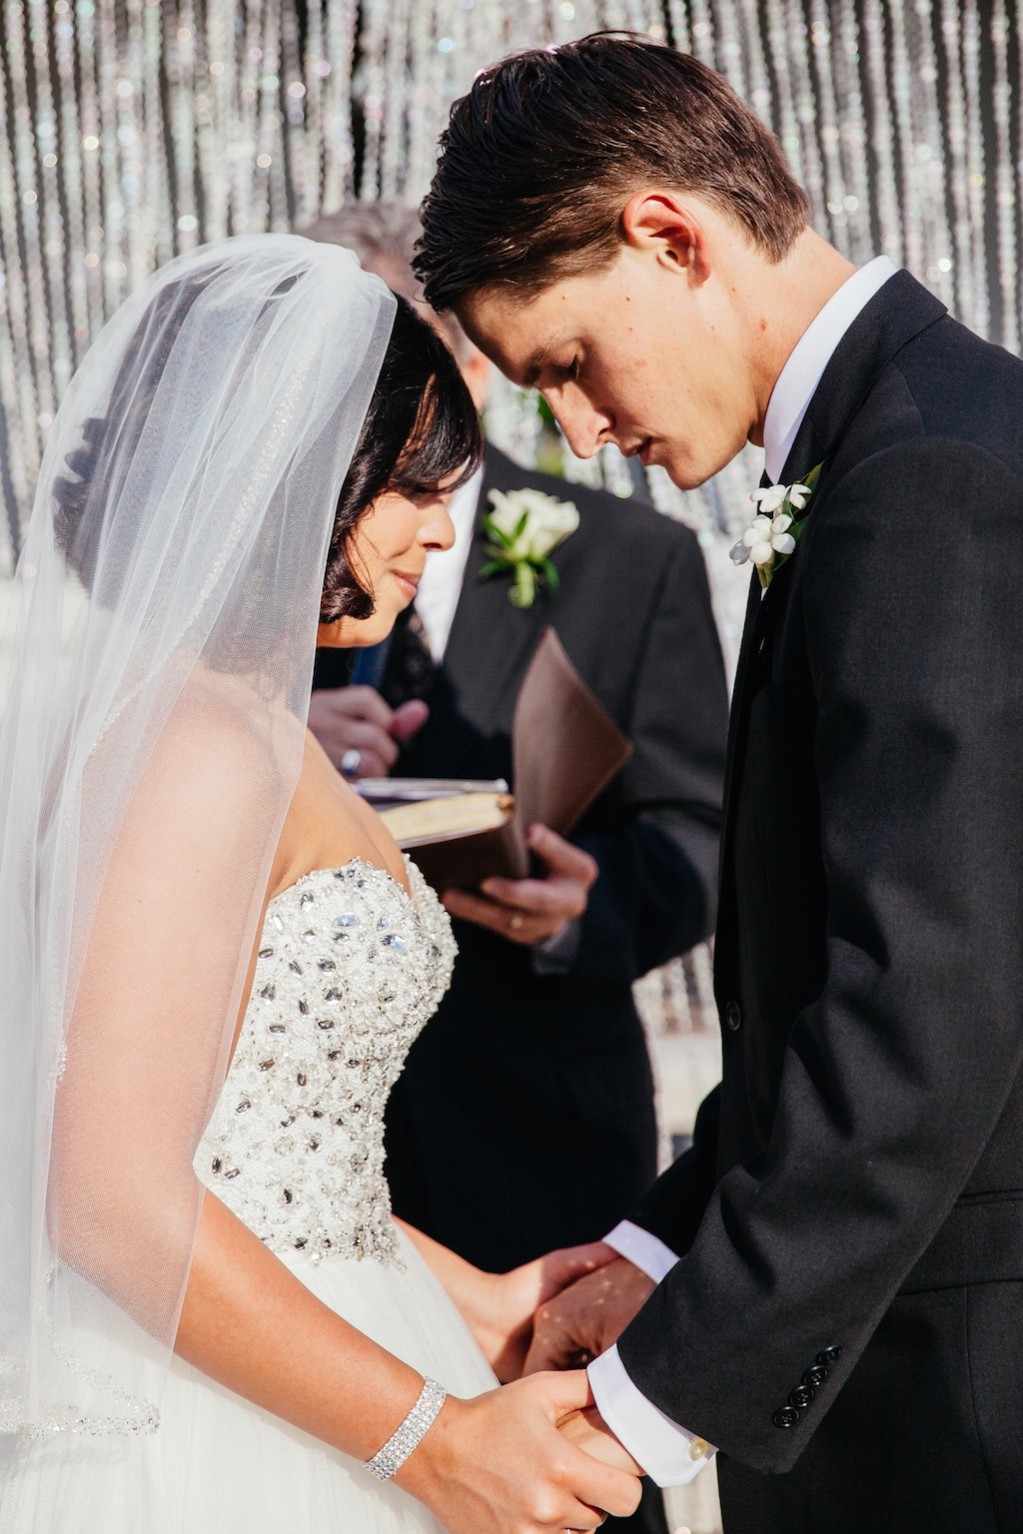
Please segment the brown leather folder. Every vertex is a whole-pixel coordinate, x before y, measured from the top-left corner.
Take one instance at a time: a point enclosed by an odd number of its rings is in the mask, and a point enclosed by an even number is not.
[[[502,823],[484,830],[464,831],[421,839],[414,836],[399,840],[429,881],[439,891],[454,886],[472,889],[488,876],[527,877],[531,864],[525,832],[532,823],[542,823],[566,837],[599,793],[630,758],[633,746],[573,667],[554,629],[546,628],[519,690],[513,724],[514,799],[502,797]]]

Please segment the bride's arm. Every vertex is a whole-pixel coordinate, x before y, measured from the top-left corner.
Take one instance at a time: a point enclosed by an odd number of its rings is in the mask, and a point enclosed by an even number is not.
[[[205,1373],[256,1404],[357,1459],[368,1460],[382,1447],[414,1404],[422,1386],[422,1375],[362,1334],[315,1297],[219,1200],[206,1194],[174,1350]],[[449,1396],[437,1420],[393,1479],[426,1504],[451,1534],[522,1534],[563,1528],[594,1529],[601,1520],[595,1506],[627,1514],[639,1500],[635,1481],[621,1471],[598,1463],[566,1440],[556,1426],[590,1401],[585,1373],[543,1374],[468,1401]]]
[[[175,1343],[175,1351],[196,1367],[249,1400],[360,1460],[374,1455],[414,1403],[423,1383],[421,1376],[342,1319],[311,1293],[223,1203],[206,1193]]]
[[[423,1377],[329,1309],[195,1177],[192,1158],[224,1070],[224,1017],[240,1015],[251,979],[240,981],[238,957],[259,924],[238,892],[259,890],[262,849],[253,836],[265,819],[264,762],[254,761],[247,731],[212,730],[203,715],[164,729],[113,848],[91,926],[54,1105],[48,1214],[50,1240],[58,1257],[203,1372],[259,1406],[359,1460],[368,1460],[389,1440],[419,1396]],[[559,1421],[590,1398],[585,1374],[539,1375],[470,1400],[450,1398],[395,1480],[425,1503],[452,1534],[531,1534],[550,1527],[593,1529],[598,1520],[589,1504],[628,1512],[635,1503],[634,1483],[592,1460],[556,1431]]]
[[[601,1242],[557,1250],[503,1274],[493,1274],[480,1269],[424,1233],[395,1216],[395,1223],[404,1230],[448,1293],[470,1327],[484,1355],[502,1382],[519,1378],[531,1338],[533,1317],[538,1307],[575,1280],[613,1260],[617,1253]]]

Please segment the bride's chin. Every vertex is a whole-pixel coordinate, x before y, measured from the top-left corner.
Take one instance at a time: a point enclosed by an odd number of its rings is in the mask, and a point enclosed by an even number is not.
[[[367,619],[360,622],[355,630],[342,641],[346,646],[360,648],[369,648],[382,642],[390,636],[400,612],[407,604],[403,604],[399,607],[391,603],[380,603],[372,615]]]

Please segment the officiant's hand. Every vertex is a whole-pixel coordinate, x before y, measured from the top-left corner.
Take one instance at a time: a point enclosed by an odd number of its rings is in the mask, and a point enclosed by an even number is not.
[[[585,914],[591,889],[599,872],[594,858],[543,825],[530,826],[527,837],[529,848],[548,868],[545,877],[516,880],[493,878],[484,881],[481,895],[460,889],[448,889],[442,897],[450,914],[489,929],[523,946],[533,946],[552,938],[570,922]]]
[[[540,1370],[574,1368],[586,1364],[615,1343],[621,1333],[645,1303],[656,1287],[652,1279],[626,1259],[619,1257],[598,1270],[572,1283],[554,1298],[541,1304],[534,1319],[533,1339],[523,1371],[527,1374]]]
[[[342,688],[318,690],[312,693],[308,718],[309,727],[337,768],[351,778],[386,777],[397,760],[399,748],[421,729],[429,714],[428,706],[421,700],[413,699],[393,710],[372,687],[355,685]]]

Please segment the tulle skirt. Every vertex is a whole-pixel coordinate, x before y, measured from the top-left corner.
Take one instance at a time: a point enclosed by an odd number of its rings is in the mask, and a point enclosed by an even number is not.
[[[58,1438],[25,1444],[4,1465],[0,1496],[0,1534],[439,1534],[440,1527],[419,1503],[392,1485],[376,1481],[360,1464],[219,1386],[176,1358],[161,1396],[161,1427],[155,1434],[137,1437]],[[317,1266],[297,1254],[287,1264],[305,1285],[346,1320],[421,1371],[439,1379],[454,1395],[473,1396],[493,1387],[495,1379],[456,1308],[401,1231],[402,1267],[327,1258]],[[155,1366],[141,1355],[133,1363],[137,1393],[145,1398]]]

